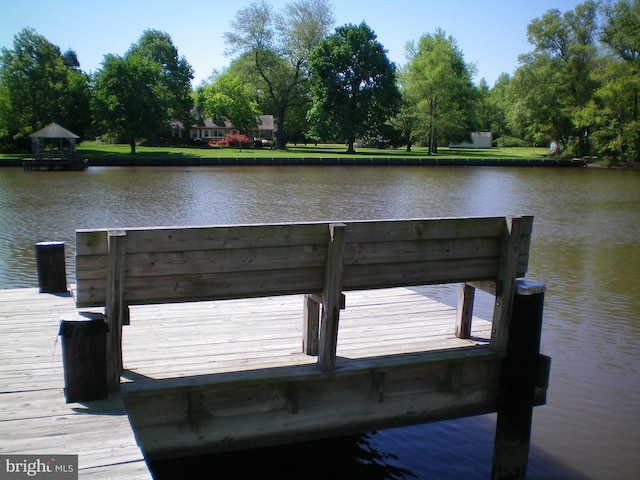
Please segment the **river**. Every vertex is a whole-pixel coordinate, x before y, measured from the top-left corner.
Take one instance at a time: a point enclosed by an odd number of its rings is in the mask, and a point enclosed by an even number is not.
[[[37,286],[34,246],[39,241],[65,241],[69,282],[73,282],[74,229],[79,228],[165,225],[191,225],[301,221],[530,214],[535,216],[528,277],[547,284],[541,352],[553,358],[547,404],[534,409],[529,479],[636,479],[640,474],[640,171],[580,168],[522,167],[377,167],[252,166],[246,167],[141,168],[93,167],[83,172],[25,172],[17,168],[0,168],[0,289]],[[485,479],[490,477],[495,415],[484,416],[367,433],[360,436],[250,452],[244,452],[154,465],[157,478],[226,478],[222,473],[231,470],[235,477],[316,479],[454,478]],[[432,293],[448,303],[455,303],[455,288],[432,286]]]

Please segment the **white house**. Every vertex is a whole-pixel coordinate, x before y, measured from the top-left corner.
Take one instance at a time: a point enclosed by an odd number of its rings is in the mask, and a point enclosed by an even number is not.
[[[189,139],[193,141],[199,141],[207,143],[223,140],[227,134],[236,134],[240,133],[229,120],[215,120],[211,118],[207,118],[196,124],[189,127],[187,133]],[[274,125],[274,120],[272,115],[260,115],[255,130],[248,133],[249,138],[257,138],[269,140],[273,139]],[[177,120],[171,123],[173,138],[183,138],[185,129],[183,124]]]

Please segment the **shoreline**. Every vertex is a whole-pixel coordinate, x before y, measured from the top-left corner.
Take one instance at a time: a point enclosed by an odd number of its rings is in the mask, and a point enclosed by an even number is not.
[[[559,158],[553,159],[513,158],[509,159],[487,158],[427,157],[370,157],[364,156],[342,157],[205,157],[161,158],[132,157],[126,158],[87,158],[87,166],[114,167],[131,166],[135,167],[144,166],[156,167],[161,166],[184,166],[188,167],[199,166],[464,166],[523,167],[527,166],[546,167],[578,167],[597,166],[584,159]],[[5,159],[0,161],[0,167],[21,167],[24,159]],[[602,168],[617,168],[604,165],[596,165]]]

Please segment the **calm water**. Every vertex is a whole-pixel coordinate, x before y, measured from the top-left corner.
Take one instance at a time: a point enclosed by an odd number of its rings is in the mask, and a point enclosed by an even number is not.
[[[0,168],[0,288],[32,287],[37,285],[33,244],[42,241],[66,241],[69,278],[72,282],[75,228],[238,223],[486,215],[531,214],[535,216],[529,277],[547,283],[542,351],[553,358],[547,406],[534,409],[530,479],[640,479],[640,172],[586,169],[459,167],[214,167],[210,168],[92,168],[84,172],[27,172],[12,168]],[[231,470],[238,476],[263,477],[266,471],[279,478],[489,478],[496,417],[488,416],[368,433],[358,437],[234,454],[158,466],[169,478],[224,478],[222,473]],[[453,305],[455,289],[438,286],[431,292]]]

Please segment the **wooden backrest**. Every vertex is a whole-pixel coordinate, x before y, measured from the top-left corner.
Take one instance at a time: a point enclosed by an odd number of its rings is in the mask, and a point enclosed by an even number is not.
[[[115,233],[124,237],[123,252],[124,303],[131,305],[323,292],[331,222],[189,227],[126,228]],[[513,217],[474,217],[469,218],[391,220],[340,222],[345,225],[342,265],[342,290],[350,290],[474,281],[499,281],[501,271],[511,258],[517,277],[526,274],[533,217],[515,217],[518,223],[517,238],[509,240]],[[106,229],[76,230],[76,302],[78,307],[105,306],[110,232]]]

